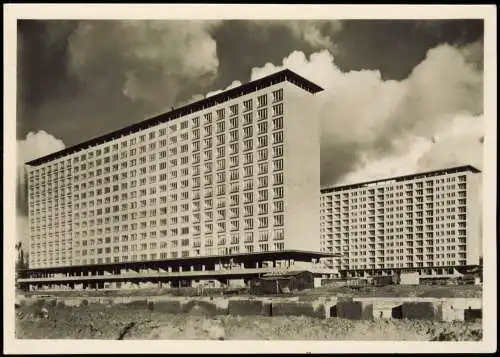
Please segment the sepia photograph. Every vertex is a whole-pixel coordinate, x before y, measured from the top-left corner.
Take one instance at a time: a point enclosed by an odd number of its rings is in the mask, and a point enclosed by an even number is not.
[[[4,336],[11,353],[73,353],[77,352],[112,353],[147,352],[149,342],[157,353],[186,351],[205,353],[284,352],[391,352],[496,351],[496,19],[494,6],[474,6],[194,5],[6,5],[4,31]]]

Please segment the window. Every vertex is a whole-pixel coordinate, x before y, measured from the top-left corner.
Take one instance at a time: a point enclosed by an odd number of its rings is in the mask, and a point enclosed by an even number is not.
[[[283,212],[284,210],[284,202],[282,201],[275,201],[273,204],[273,212]]]
[[[238,158],[237,156],[233,156],[229,158],[230,162],[229,166],[232,167],[238,166]]]
[[[268,191],[264,189],[265,190],[259,190],[258,193],[258,200],[261,201],[266,201],[268,198]]]
[[[283,100],[283,89],[279,89],[272,92],[273,99],[273,102],[278,102]]]
[[[262,176],[258,178],[258,187],[260,188],[269,186],[268,185],[268,176]]]
[[[267,228],[268,226],[268,217],[264,216],[265,217],[258,217],[258,228]]]
[[[278,160],[273,160],[273,170],[275,171],[279,171],[283,170],[283,159],[276,159]]]
[[[239,153],[238,152],[238,143],[231,143],[229,147],[229,151],[230,155],[235,154]]]
[[[282,215],[274,215],[274,226],[283,226],[284,222],[284,216]]]
[[[258,160],[260,161],[267,160],[268,156],[268,150],[266,149],[261,149],[257,152],[258,156]]]
[[[283,131],[281,131],[273,133],[273,144],[282,143],[283,141]]]
[[[267,133],[268,123],[266,122],[262,122],[258,124],[257,129],[258,127],[257,134],[263,134]]]
[[[263,108],[258,111],[258,120],[262,120],[267,119],[268,114],[267,113],[267,108]]]
[[[244,201],[245,205],[247,203],[252,203],[253,201],[253,192],[245,192],[244,195]]]
[[[230,180],[238,180],[239,178],[239,173],[238,169],[234,169],[229,172],[230,176]]]
[[[225,118],[225,110],[223,107],[222,109],[218,109],[216,112],[217,116],[217,120],[221,120]]]
[[[253,116],[251,112],[250,113],[244,114],[243,119],[243,125],[248,125],[252,124],[252,122]]]
[[[234,130],[229,132],[230,138],[230,142],[233,142],[238,140],[238,131],[236,130]]]
[[[281,103],[276,105],[275,105],[272,107],[273,111],[273,117],[279,116],[283,114],[283,104]]]
[[[251,166],[246,166],[244,167],[244,171],[243,175],[244,177],[248,177],[253,175],[253,167]]]
[[[267,146],[268,142],[268,137],[264,135],[265,136],[260,136],[256,139],[258,139],[258,147],[262,147]],[[273,139],[274,138],[274,134],[276,134],[275,132],[273,135]]]
[[[263,162],[258,164],[258,173],[259,175],[263,174],[267,174],[268,170],[268,166],[267,162]]]
[[[247,152],[249,153],[245,153],[243,157],[243,164],[245,165],[252,164],[253,162],[253,153],[251,152]]]
[[[205,124],[210,124],[212,121],[212,113],[206,113],[204,116],[204,120]]]
[[[253,188],[253,179],[248,179],[243,182],[243,190],[248,191],[248,190],[252,190]]]
[[[273,118],[273,122],[272,120],[273,126],[273,130],[278,130],[283,128],[283,117],[276,117],[278,118]]]
[[[250,99],[248,100],[247,100],[243,102],[244,109],[245,113],[247,111],[249,111],[253,109],[252,103],[252,100]]]
[[[244,229],[247,230],[253,229],[253,219],[251,218],[247,218],[245,219],[244,220]]]
[[[223,132],[225,129],[225,123],[224,121],[220,121],[219,123],[218,121],[216,128],[216,132],[219,133]]]
[[[210,150],[208,150],[204,152],[204,160],[208,161],[211,160],[212,160],[212,151]]]
[[[234,129],[238,127],[238,117],[232,117],[234,118],[230,118],[229,123],[229,129]]]
[[[277,199],[278,198],[283,198],[283,187],[274,187],[273,190],[273,198]]]
[[[268,204],[266,203],[262,203],[258,205],[258,214],[260,215],[264,214],[268,214]]]
[[[217,150],[217,158],[220,158],[225,156],[225,148],[223,145],[222,147],[218,147]]]
[[[247,151],[254,149],[253,148],[253,141],[252,139],[248,139],[243,142],[244,149],[242,150]]]
[[[267,105],[267,94],[266,94],[259,96],[257,99],[258,107],[262,107]]]
[[[218,134],[216,138],[217,140],[216,146],[217,145],[221,145],[225,144],[225,135],[223,134],[219,134],[219,136]]]
[[[245,139],[251,137],[253,134],[252,126],[247,126],[249,127],[244,127],[243,130],[243,138]]]
[[[232,105],[231,104],[229,111],[230,109],[230,116],[237,115],[238,113],[238,105],[236,104]]]

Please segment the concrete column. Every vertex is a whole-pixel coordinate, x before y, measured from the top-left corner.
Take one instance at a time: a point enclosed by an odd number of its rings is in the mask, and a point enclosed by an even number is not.
[[[167,270],[170,274],[172,272],[172,268],[170,265],[167,269]]]
[[[182,270],[182,266],[179,266],[179,272],[180,272],[184,271]]]
[[[190,271],[194,271],[194,267],[192,264],[190,267]]]
[[[202,265],[202,271],[205,271],[205,265]]]

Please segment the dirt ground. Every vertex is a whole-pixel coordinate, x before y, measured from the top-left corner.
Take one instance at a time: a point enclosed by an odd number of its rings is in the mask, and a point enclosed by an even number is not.
[[[39,316],[40,307],[32,306],[24,306],[16,309],[16,339],[107,339],[111,340],[130,339],[166,339],[261,340],[415,340],[438,341],[479,341],[483,338],[481,321],[461,322],[442,322],[398,320],[357,321],[336,318],[324,319],[316,319],[302,316],[276,317],[253,316],[245,317],[224,315],[211,317],[201,316],[196,313],[188,314],[170,314],[157,312],[146,309],[121,306],[109,306],[93,304],[83,307],[47,307],[48,317]]]

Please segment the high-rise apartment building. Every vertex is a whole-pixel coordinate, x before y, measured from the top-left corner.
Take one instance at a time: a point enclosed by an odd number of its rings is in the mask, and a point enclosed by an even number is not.
[[[471,166],[461,166],[442,170],[340,186],[321,190],[321,250],[339,254],[338,258],[325,258],[324,262],[341,276],[356,277],[391,274],[403,270],[419,271],[421,277],[452,276],[458,274],[463,267],[479,264],[481,253],[481,208],[478,202],[480,171]]]
[[[323,89],[287,69],[266,77],[46,156],[27,163],[30,246],[29,264],[31,269],[152,261],[209,256],[229,256],[235,254],[295,250],[320,251],[319,218],[320,197],[319,130],[318,116],[311,112],[315,94]]]

